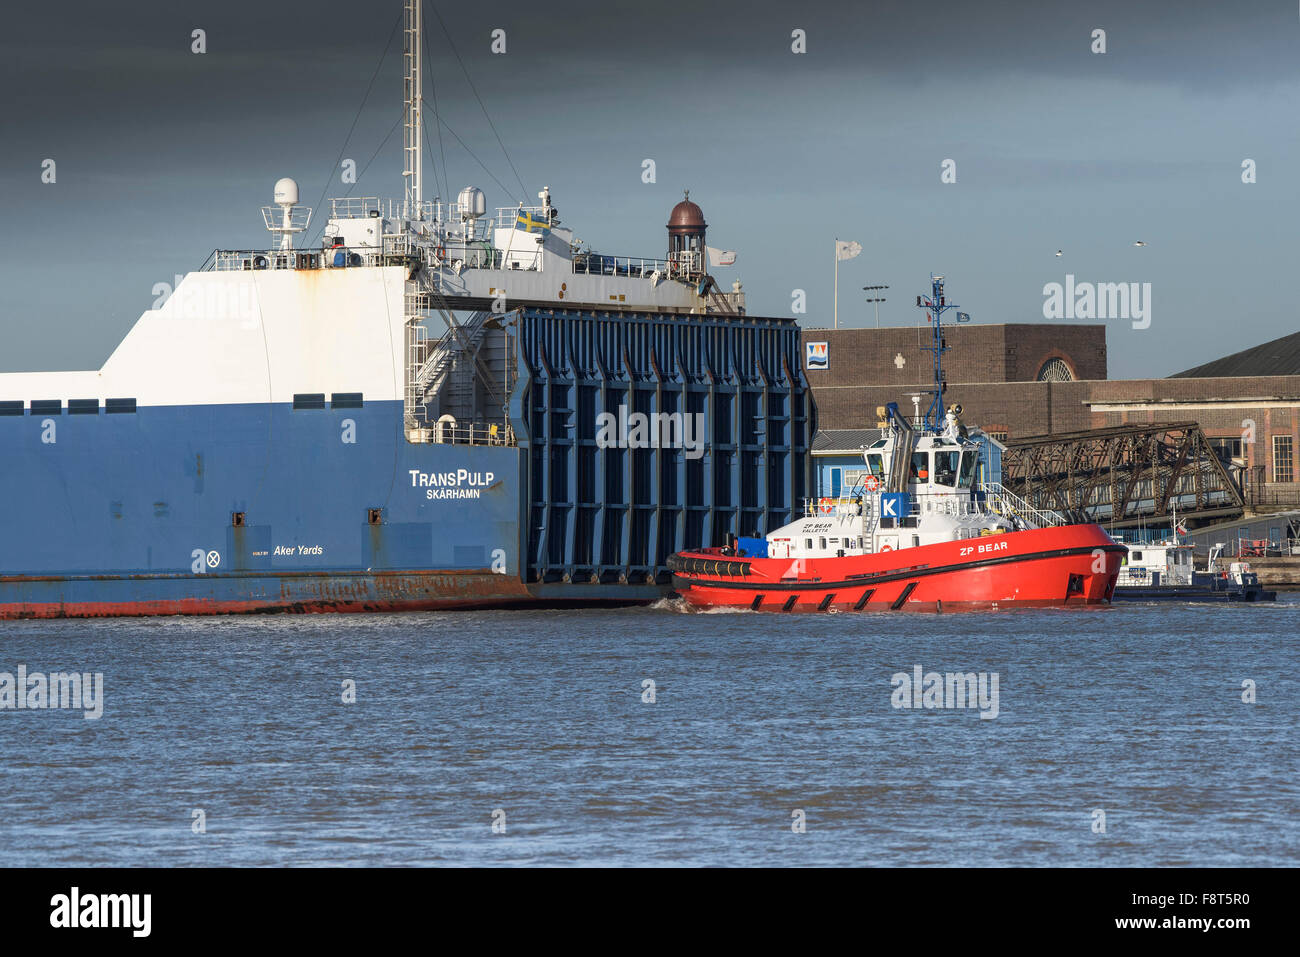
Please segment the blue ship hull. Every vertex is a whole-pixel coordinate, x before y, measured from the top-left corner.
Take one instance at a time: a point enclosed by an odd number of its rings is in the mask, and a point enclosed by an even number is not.
[[[504,447],[407,443],[403,438],[401,402],[374,402],[363,407],[298,410],[283,404],[142,408],[133,414],[0,417],[0,446],[8,451],[0,479],[0,495],[13,505],[0,546],[0,618],[140,614],[409,609],[495,605],[535,600],[519,577],[519,449]]]

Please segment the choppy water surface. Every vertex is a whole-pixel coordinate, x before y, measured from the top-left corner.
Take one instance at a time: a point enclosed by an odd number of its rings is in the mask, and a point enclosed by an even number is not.
[[[1271,606],[1122,606],[1110,609],[929,615],[687,614],[669,605],[624,610],[0,623],[0,672],[100,671],[104,676],[104,716],[86,721],[79,711],[0,710],[0,861],[9,865],[649,864],[806,865],[1294,865],[1300,862],[1300,654],[1300,595]],[[990,721],[974,710],[894,709],[892,674],[928,671],[998,673],[999,715]],[[342,703],[344,680],[356,681],[356,704]],[[1246,679],[1256,682],[1257,704],[1240,700]],[[204,810],[207,833],[193,833],[194,808]],[[804,834],[791,830],[796,808],[807,816]],[[1093,832],[1096,810],[1105,811],[1106,833]],[[646,679],[654,680],[655,703],[642,701]],[[492,832],[496,810],[504,811],[505,834]]]

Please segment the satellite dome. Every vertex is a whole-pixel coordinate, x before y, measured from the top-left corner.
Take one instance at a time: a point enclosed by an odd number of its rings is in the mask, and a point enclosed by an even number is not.
[[[282,205],[295,205],[299,203],[299,186],[293,178],[284,177],[276,181],[274,189],[274,203]]]
[[[469,186],[461,190],[458,197],[458,206],[462,218],[472,220],[482,217],[486,211],[486,201],[484,192],[477,187]]]

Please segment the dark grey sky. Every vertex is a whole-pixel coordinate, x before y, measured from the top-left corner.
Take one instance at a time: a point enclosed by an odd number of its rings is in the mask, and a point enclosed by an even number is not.
[[[781,3],[729,2],[436,4],[529,192],[549,184],[567,223],[594,247],[616,254],[662,255],[667,212],[688,186],[707,214],[711,244],[739,251],[738,265],[718,275],[743,280],[753,313],[789,315],[792,289],[808,292],[807,326],[830,325],[834,237],[859,240],[865,252],[840,268],[841,324],[871,323],[860,286],[888,283],[882,322],[911,325],[930,270],[947,274],[951,295],[979,322],[1042,321],[1043,285],[1073,273],[1079,281],[1152,283],[1152,324],[1142,331],[1116,319],[1108,323],[1111,376],[1164,375],[1297,329],[1296,312],[1281,284],[1294,271],[1300,15],[1294,0],[1250,3]],[[0,15],[0,167],[6,226],[0,239],[0,370],[97,367],[153,298],[153,285],[198,266],[212,249],[267,245],[258,210],[279,175],[298,178],[306,202],[347,192],[334,164],[400,9],[401,2],[146,0],[128,4],[9,4]],[[518,186],[431,10],[426,15],[437,93],[445,119],[516,197]],[[400,38],[396,38],[344,155],[364,166],[401,112]],[[482,186],[492,207],[513,201],[452,137],[445,135],[445,184]],[[400,134],[381,150],[354,193],[400,196]],[[507,30],[508,54],[490,54],[490,32]],[[189,53],[193,28],[207,30],[208,53]],[[808,53],[789,52],[794,28],[807,30]],[[58,183],[39,181],[46,156],[58,161]],[[1094,28],[1107,31],[1107,54],[1089,52]],[[658,183],[641,183],[642,159],[657,161]],[[956,160],[957,184],[940,183],[940,163]],[[1241,162],[1257,162],[1258,183],[1241,184]]]

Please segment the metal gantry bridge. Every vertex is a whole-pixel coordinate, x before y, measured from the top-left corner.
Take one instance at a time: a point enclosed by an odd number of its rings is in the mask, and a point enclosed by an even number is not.
[[[1115,528],[1161,523],[1174,516],[1195,524],[1241,516],[1244,508],[1243,495],[1195,421],[1118,426],[1025,438],[1008,442],[1003,458],[1003,485],[1038,508],[1078,513],[1090,520]]]

